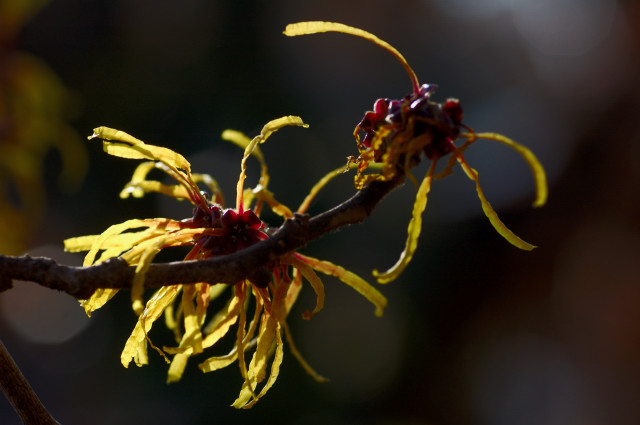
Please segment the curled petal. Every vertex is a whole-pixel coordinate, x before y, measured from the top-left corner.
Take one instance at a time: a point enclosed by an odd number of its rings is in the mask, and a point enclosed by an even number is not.
[[[84,236],[69,238],[63,241],[64,245],[64,250],[67,252],[78,252],[89,251],[95,242],[99,237],[99,235],[87,235]]]
[[[240,310],[238,316],[238,326],[236,334],[236,348],[239,354],[238,356],[238,360],[240,371],[245,383],[248,381],[248,376],[246,362],[244,354],[245,348],[246,347],[245,340],[246,335],[245,331],[246,321],[246,309],[245,302],[247,298],[247,293],[245,289],[250,283],[245,282],[235,285],[235,293],[240,303]],[[259,309],[256,305],[256,311]],[[249,389],[253,392],[253,388]]]
[[[314,315],[321,311],[324,306],[325,293],[324,292],[324,286],[321,280],[313,270],[314,266],[312,265],[312,261],[306,261],[309,260],[315,260],[300,254],[296,254],[289,257],[292,265],[299,270],[304,277],[310,284],[316,294],[316,305],[313,311],[306,311],[302,314],[304,319],[309,319]]]
[[[312,188],[309,193],[305,198],[296,212],[305,213],[308,209],[311,203],[315,198],[321,189],[323,188],[334,178],[346,171],[343,166],[328,173],[317,182]],[[355,167],[355,164],[350,163],[349,168]]]
[[[201,327],[203,318],[197,312],[193,302],[193,298],[196,292],[200,291],[202,284],[195,285],[188,285],[183,288],[182,303],[184,315],[184,319],[185,331],[177,351],[170,364],[167,379],[167,383],[176,382],[181,379],[187,363],[188,358],[194,354],[202,353],[203,345]]]
[[[121,192],[120,194],[120,198],[127,199],[130,195],[136,198],[142,198],[145,194],[154,192],[175,198],[179,200],[186,199],[190,199],[190,193],[184,186],[178,185],[167,185],[158,181],[150,180],[144,180],[146,181],[133,182],[129,182]]]
[[[270,207],[272,211],[280,216],[285,218],[289,218],[293,217],[293,214],[289,208],[285,205],[281,203],[274,198],[274,194],[263,186],[259,185],[254,189],[253,189],[252,193],[257,199],[262,201],[266,203]]]
[[[242,199],[244,187],[244,182],[246,178],[246,161],[258,145],[265,142],[274,132],[286,126],[299,126],[307,128],[309,124],[305,124],[299,116],[285,116],[269,122],[264,126],[260,134],[252,139],[246,147],[241,162],[241,171],[237,186],[237,196],[236,207],[240,212],[243,207],[243,203]]]
[[[212,346],[224,336],[226,335],[229,329],[238,319],[240,308],[239,300],[235,297],[230,300],[225,311],[220,313],[214,319],[211,325],[211,329],[206,330],[206,335],[202,343],[203,348],[207,348]]]
[[[233,407],[246,409],[251,408],[260,398],[264,396],[269,389],[273,386],[279,374],[280,368],[283,358],[283,343],[281,335],[281,327],[279,323],[276,323],[277,327],[275,334],[276,344],[276,349],[273,361],[272,363],[269,377],[259,394],[255,395],[255,397],[250,400],[245,396],[244,397],[242,391],[240,397],[233,403]]]
[[[451,154],[446,165],[438,174],[434,176],[434,179],[437,180],[441,179],[451,174],[452,174],[453,167],[457,164],[457,157],[462,155],[466,150],[476,139],[474,138],[470,138],[465,141],[463,145],[455,149]]]
[[[232,352],[224,356],[215,356],[211,357],[199,364],[199,368],[203,373],[212,372],[226,367],[233,363],[238,357],[238,352],[234,348],[233,352]]]
[[[298,350],[295,345],[293,339],[291,332],[286,321],[280,322],[285,332],[285,336],[290,350],[307,373],[318,382],[326,382],[330,380],[324,377],[319,374],[311,367]]]
[[[97,138],[103,140],[103,147],[106,153],[116,156],[133,159],[147,159],[161,161],[169,166],[182,169],[190,173],[190,163],[181,155],[168,148],[161,147],[147,144],[124,132],[103,126],[95,129],[93,135],[88,139]]]
[[[131,294],[134,312],[139,315],[142,311],[142,297],[144,289],[144,277],[154,257],[163,249],[167,247],[184,245],[192,241],[195,236],[204,235],[219,232],[219,229],[208,229],[197,228],[193,229],[184,229],[162,235],[162,236],[140,243],[126,253],[120,256],[130,264],[136,264],[136,268],[131,289]]]
[[[224,198],[218,182],[208,174],[204,173],[193,173],[191,176],[194,183],[202,183],[210,190],[212,197],[211,201],[224,205]]]
[[[135,327],[132,333],[128,339],[121,354],[121,362],[124,367],[128,367],[132,359],[138,359],[138,352],[140,347],[145,343],[146,337],[153,324],[163,312],[166,307],[170,304],[181,289],[182,285],[174,285],[170,286],[166,286],[157,291],[151,299],[147,303],[143,312],[139,317]],[[136,361],[138,367],[143,363]]]
[[[119,224],[113,225],[108,228],[98,237],[85,257],[83,264],[83,266],[89,266],[94,264],[96,254],[103,248],[105,242],[115,235],[118,235],[127,230],[142,227],[150,227],[151,223],[146,220],[132,219]],[[71,243],[73,247],[73,239]]]
[[[147,193],[156,192],[179,199],[190,199],[195,202],[192,196],[194,186],[186,184],[185,176],[175,172],[175,171],[160,162],[147,161],[139,164],[133,174],[131,181],[127,183],[121,192],[120,197],[124,199],[130,196],[137,198],[141,198]],[[220,196],[220,190],[216,181],[207,174],[193,174],[191,177],[193,183],[204,182],[212,192],[214,196]],[[177,185],[168,185],[156,180],[148,180],[147,176],[153,169],[160,169],[181,183]]]
[[[497,141],[506,145],[517,151],[525,160],[529,166],[534,176],[536,191],[536,198],[533,204],[534,207],[538,207],[543,206],[546,202],[548,194],[548,188],[545,170],[533,152],[524,146],[503,135],[495,133],[475,133],[474,137],[481,139],[487,139]]]
[[[251,143],[251,139],[242,132],[230,129],[228,129],[223,131],[221,137],[222,139],[233,143],[244,150]],[[260,184],[267,187],[269,179],[268,170],[265,159],[259,146],[255,146],[251,153],[259,162],[261,166],[261,173]]]
[[[71,238],[64,240],[64,249],[68,252],[76,252],[89,251],[100,241],[97,251],[104,250],[110,250],[117,251],[115,254],[101,257],[99,261],[116,256],[141,242],[150,238],[158,236],[172,230],[176,230],[185,226],[182,223],[174,220],[166,219],[151,219],[147,220],[134,220],[127,222],[122,231],[147,226],[148,229],[136,232],[129,232],[117,234],[110,233],[108,236],[101,238],[102,235],[90,235]]]
[[[125,199],[130,195],[136,198],[142,198],[147,191],[143,188],[138,186],[141,183],[147,181],[147,176],[149,172],[155,168],[156,162],[152,161],[145,161],[137,166],[133,174],[130,182],[126,184],[125,188],[120,192],[120,198]]]
[[[239,395],[233,404],[233,407],[240,408],[246,405],[252,397],[255,401],[259,398],[255,393],[256,386],[264,380],[270,351],[274,341],[277,329],[279,329],[277,319],[272,315],[266,313],[262,316],[256,349],[248,368],[245,380]]]
[[[287,294],[284,301],[285,305],[285,315],[288,315],[296,301],[298,297],[302,287],[302,276],[299,270],[294,268],[293,271],[293,278],[291,283],[289,286]]]
[[[86,300],[82,300],[80,304],[84,309],[86,314],[90,317],[92,312],[103,306],[107,302],[119,291],[118,289],[106,288],[99,288],[92,294],[90,298]]]
[[[403,66],[409,75],[415,92],[419,92],[419,84],[415,73],[401,53],[388,43],[374,35],[366,31],[339,23],[319,21],[309,21],[290,24],[285,27],[284,34],[288,36],[294,36],[321,33],[324,32],[338,32],[352,35],[366,39],[383,48],[392,54]]]
[[[357,291],[376,306],[375,315],[379,317],[383,315],[384,309],[387,304],[387,300],[382,294],[363,279],[354,273],[347,270],[340,266],[334,264],[327,261],[323,261],[297,253],[293,256],[297,261],[291,263],[297,268],[300,263],[305,264],[316,270],[328,275],[334,276]],[[304,273],[303,269],[300,270]]]
[[[515,246],[524,250],[531,250],[537,247],[528,243],[517,236],[509,229],[504,224],[499,218],[497,214],[486,198],[482,190],[480,185],[477,171],[469,166],[463,158],[459,155],[458,161],[467,176],[475,182],[477,193],[480,200],[483,211],[496,231],[508,241]]]
[[[314,185],[297,210],[298,213],[306,213],[310,205],[321,190],[332,180],[336,177],[347,172],[351,169],[359,167],[359,164],[350,160],[346,167],[341,167],[331,171],[324,176]],[[365,168],[374,169],[378,170],[382,168],[382,164],[378,163],[374,164],[368,164],[363,167]]]
[[[282,282],[277,285],[273,295],[271,314],[265,312],[263,315],[255,353],[249,366],[248,374],[248,378],[245,382],[238,398],[232,405],[237,408],[250,408],[254,404],[272,387],[278,375],[283,356],[283,344],[281,336],[281,330],[280,321],[284,321],[285,309],[285,301],[289,284]],[[274,338],[276,343],[276,352],[271,365],[271,369],[269,377],[259,394],[254,393],[255,387],[265,379],[267,364],[274,342]]]
[[[373,271],[373,274],[377,279],[379,283],[387,283],[392,281],[398,277],[410,262],[416,250],[419,236],[421,231],[422,221],[422,215],[426,207],[428,197],[435,168],[437,161],[433,160],[427,174],[419,186],[412,212],[412,218],[408,226],[408,234],[404,249],[399,259],[390,269],[385,272],[381,273],[376,270]]]

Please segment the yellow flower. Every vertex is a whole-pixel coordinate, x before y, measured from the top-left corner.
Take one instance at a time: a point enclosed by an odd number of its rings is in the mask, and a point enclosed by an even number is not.
[[[339,23],[313,21],[289,24],[283,34],[291,36],[329,32],[339,32],[354,35],[373,42],[388,51],[403,65],[411,80],[413,92],[401,99],[378,99],[374,104],[374,110],[367,112],[354,131],[359,156],[349,160],[359,166],[355,179],[356,188],[361,189],[367,183],[374,180],[390,180],[399,174],[406,175],[418,186],[416,179],[410,174],[410,169],[421,161],[423,153],[432,163],[418,188],[404,249],[398,261],[386,272],[373,271],[379,283],[387,283],[397,278],[413,258],[421,228],[422,216],[433,179],[438,179],[450,174],[457,163],[474,183],[484,212],[495,229],[508,241],[518,248],[530,250],[536,247],[521,239],[504,225],[486,198],[479,183],[478,172],[469,166],[464,158],[463,153],[471,144],[480,139],[494,140],[515,149],[525,160],[531,169],[535,180],[536,196],[533,207],[543,206],[547,197],[547,185],[544,169],[536,157],[529,149],[502,135],[495,133],[477,133],[462,123],[462,108],[458,100],[451,98],[440,104],[430,99],[437,86],[429,84],[420,85],[416,75],[402,54],[389,44],[368,32]],[[450,158],[444,170],[435,175],[435,171],[438,160],[450,154]],[[380,173],[363,174],[372,162],[383,163]],[[464,141],[460,147],[454,143],[458,138]],[[364,139],[359,137],[364,132]]]
[[[269,238],[269,227],[258,217],[265,203],[277,214],[285,218],[293,217],[291,210],[277,201],[268,189],[269,174],[259,146],[274,132],[285,126],[307,126],[299,117],[287,116],[268,122],[259,135],[251,140],[239,132],[226,130],[222,137],[244,148],[237,188],[235,208],[224,208],[222,195],[215,180],[208,175],[191,173],[189,162],[181,155],[169,149],[147,144],[123,132],[105,127],[95,129],[92,138],[102,139],[104,150],[109,154],[125,158],[150,160],[140,164],[119,196],[141,197],[150,192],[157,192],[180,199],[187,199],[194,205],[191,218],[178,221],[166,218],[134,219],[112,226],[100,235],[73,238],[65,241],[65,248],[70,251],[88,251],[84,261],[85,267],[118,256],[137,267],[131,293],[134,311],[139,315],[137,323],[121,354],[121,362],[126,368],[132,360],[138,365],[147,364],[147,343],[169,361],[165,355],[173,356],[170,362],[167,382],[180,380],[189,358],[211,348],[227,335],[235,335],[234,348],[228,353],[211,357],[201,362],[199,366],[203,372],[218,370],[237,361],[244,381],[239,396],[232,405],[237,408],[249,408],[272,387],[278,375],[283,356],[283,339],[287,341],[292,352],[307,372],[319,381],[324,380],[305,361],[295,347],[286,320],[302,287],[303,277],[316,293],[316,308],[303,314],[303,318],[309,318],[322,309],[324,302],[324,286],[315,271],[334,276],[355,289],[373,303],[380,317],[386,304],[386,299],[363,279],[339,266],[294,252],[282,256],[267,270],[256,270],[249,278],[231,285],[204,283],[162,286],[145,304],[143,298],[145,272],[158,252],[171,247],[191,246],[184,260],[195,260],[230,254]],[[177,346],[160,349],[151,344],[148,335],[154,323],[164,313],[166,325],[175,332]],[[250,155],[256,156],[262,166],[259,184],[253,189],[244,189],[246,162]],[[88,314],[105,304],[118,290],[102,288],[82,303]],[[297,212],[304,213],[315,195],[337,172],[332,172],[315,186]],[[153,169],[161,170],[178,182],[174,186],[146,178]],[[212,301],[226,293],[229,298],[224,307],[207,320],[208,308]],[[210,200],[198,187],[198,183],[205,185],[211,194]],[[248,365],[244,353],[252,350],[253,354]],[[230,330],[236,324],[235,333]]]

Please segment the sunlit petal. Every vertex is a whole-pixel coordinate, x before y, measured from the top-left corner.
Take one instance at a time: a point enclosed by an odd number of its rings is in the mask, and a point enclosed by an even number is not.
[[[103,147],[106,153],[116,156],[132,159],[147,159],[160,161],[170,166],[190,172],[190,164],[183,156],[170,149],[162,147],[147,144],[136,138],[122,131],[102,126],[95,129],[93,135],[88,138],[97,138],[103,140]]]
[[[310,260],[316,260],[306,256],[298,255],[288,257],[292,265],[299,270],[304,277],[310,284],[316,294],[316,305],[313,311],[306,310],[303,314],[303,319],[309,319],[314,315],[321,311],[324,306],[325,293],[324,292],[324,286],[322,282],[314,271],[314,265],[313,261],[307,261]]]
[[[293,217],[292,211],[285,205],[281,203],[276,200],[273,193],[264,187],[259,184],[252,192],[255,197],[260,200],[266,203],[270,207],[272,211],[280,216],[285,218],[289,218]]]
[[[366,39],[380,46],[389,52],[398,59],[409,75],[411,79],[414,91],[418,92],[419,86],[415,73],[409,65],[403,55],[396,49],[388,43],[382,40],[376,36],[366,31],[339,23],[319,21],[310,21],[308,22],[303,22],[288,24],[283,33],[288,36],[294,36],[312,34],[326,32],[338,32],[352,35]]]
[[[396,279],[402,272],[410,262],[416,250],[422,225],[422,215],[425,210],[433,176],[437,161],[433,160],[429,169],[418,190],[412,212],[412,218],[409,223],[408,228],[408,235],[405,243],[405,247],[398,260],[392,267],[385,272],[381,273],[376,270],[372,273],[377,279],[379,283],[387,283]]]
[[[233,143],[244,150],[248,147],[252,140],[243,133],[235,130],[228,129],[222,132],[222,139]],[[259,146],[255,146],[251,152],[251,153],[259,162],[261,166],[261,173],[260,184],[267,187],[269,180],[268,169],[261,150]]]
[[[264,380],[270,351],[274,341],[278,322],[274,316],[265,313],[261,323],[257,346],[248,368],[247,377],[243,385],[239,395],[235,402],[233,403],[233,407],[240,408],[246,405],[252,397],[255,401],[259,397],[255,394],[256,386]]]
[[[230,327],[237,322],[240,309],[240,304],[238,298],[234,297],[230,301],[224,311],[219,313],[205,331],[206,335],[202,342],[202,347],[207,348],[212,346],[224,336],[226,335]]]
[[[275,333],[276,337],[276,349],[272,363],[269,377],[258,395],[254,398],[243,405],[241,404],[244,400],[237,399],[233,406],[237,408],[238,407],[245,409],[251,408],[260,398],[264,396],[269,389],[273,386],[279,374],[280,366],[282,362],[284,353],[283,348],[283,343],[280,328],[279,322]]]
[[[497,232],[513,245],[524,250],[533,250],[536,246],[530,244],[521,239],[510,230],[506,226],[499,218],[482,191],[479,181],[477,171],[469,166],[462,157],[458,157],[458,161],[467,176],[475,182],[478,196],[481,202],[482,208],[485,214]]]
[[[182,285],[172,285],[163,287],[157,291],[151,299],[147,303],[144,311],[140,316],[132,333],[128,339],[121,354],[121,361],[124,367],[128,367],[132,359],[136,357],[139,347],[144,341],[153,324],[160,316],[166,307],[170,304],[181,289]]]
[[[533,204],[534,207],[538,207],[543,206],[546,202],[548,194],[548,189],[546,175],[545,171],[542,165],[535,155],[531,150],[507,137],[497,133],[475,133],[475,137],[482,139],[488,139],[500,142],[516,150],[525,160],[529,166],[534,176],[536,191],[536,198]]]
[[[275,132],[285,126],[299,126],[307,128],[309,124],[305,124],[300,117],[294,116],[285,116],[271,121],[266,124],[259,135],[252,139],[246,147],[241,162],[241,171],[237,185],[237,195],[236,208],[241,210],[243,205],[242,198],[244,187],[244,182],[246,178],[246,161],[255,149],[256,145],[263,143]]]
[[[237,355],[237,351],[234,349],[233,353],[231,353],[225,356],[217,356],[211,357],[207,359],[198,365],[200,369],[203,373],[212,372],[224,368],[235,362],[238,357]]]
[[[92,312],[103,306],[107,302],[119,291],[118,289],[106,288],[98,288],[92,295],[89,299],[81,301],[81,305],[84,309],[88,317],[90,317]]]
[[[202,318],[198,316],[193,301],[196,292],[199,291],[201,284],[187,285],[183,287],[182,303],[184,315],[185,332],[180,343],[179,350],[174,356],[169,367],[167,378],[167,383],[176,382],[181,379],[189,357],[195,354],[201,353],[203,348],[202,340],[201,323]]]
[[[310,205],[321,190],[332,180],[336,177],[343,174],[349,170],[358,167],[357,163],[349,162],[346,167],[341,167],[331,171],[321,178],[311,189],[297,210],[300,213],[306,213]],[[382,164],[370,164],[368,168],[373,169],[382,169]]]
[[[376,308],[375,315],[381,317],[388,302],[382,294],[363,279],[354,273],[347,270],[339,266],[327,261],[323,261],[297,253],[292,257],[296,258],[296,262],[292,262],[296,268],[302,263],[309,266],[316,270],[328,275],[334,276],[354,289],[361,294],[372,303]]]
[[[84,261],[83,266],[89,266],[94,263],[95,257],[98,251],[102,249],[103,242],[113,235],[122,233],[123,231],[134,228],[138,228],[146,224],[141,220],[133,219],[122,223],[110,226],[108,229],[99,236],[85,257]]]

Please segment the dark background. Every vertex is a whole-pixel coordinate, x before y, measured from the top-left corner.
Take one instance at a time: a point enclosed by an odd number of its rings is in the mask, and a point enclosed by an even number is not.
[[[416,258],[399,280],[381,288],[390,302],[383,318],[375,318],[368,302],[336,280],[326,278],[326,308],[308,323],[295,312],[289,320],[300,351],[331,383],[315,384],[287,351],[279,379],[267,396],[248,412],[229,408],[242,384],[236,365],[203,376],[192,360],[181,382],[165,385],[166,364],[152,352],[148,367],[124,369],[119,362],[120,352],[136,321],[125,293],[87,319],[73,299],[23,283],[0,297],[0,336],[49,410],[62,424],[374,424],[607,425],[640,423],[640,142],[636,127],[640,117],[638,66],[640,10],[635,1],[579,0],[283,1],[106,1],[52,0],[24,26],[9,48],[34,54],[50,66],[74,95],[79,108],[71,123],[83,138],[100,124],[124,130],[151,144],[167,146],[188,156],[196,172],[208,172],[220,181],[228,199],[233,199],[241,152],[219,138],[226,127],[255,135],[268,120],[284,115],[301,115],[310,129],[284,128],[262,148],[272,173],[271,189],[288,206],[298,205],[313,182],[355,152],[352,130],[377,97],[401,98],[412,88],[400,65],[385,51],[363,40],[335,33],[291,38],[281,35],[286,23],[307,20],[334,20],[371,31],[401,50],[422,81],[440,85],[435,98],[459,97],[465,110],[465,123],[476,130],[501,132],[533,149],[549,172],[550,198],[544,209],[532,210],[533,182],[526,164],[512,150],[492,142],[478,142],[468,151],[467,160],[479,173],[487,196],[510,229],[539,248],[530,253],[517,250],[499,236],[484,217],[472,183],[460,171],[433,186]],[[135,217],[188,217],[191,207],[151,196],[141,200],[120,200],[117,195],[136,163],[104,155],[98,143],[86,143],[90,167],[81,189],[67,194],[55,184],[61,161],[53,151],[44,158],[47,210],[28,243],[30,253],[53,256],[68,264],[80,264],[81,257],[60,252],[63,238],[100,232],[111,224]],[[308,246],[303,252],[338,263],[364,277],[394,263],[403,246],[415,190],[409,183],[386,199],[366,223],[342,230]],[[335,181],[311,208],[318,213],[354,193],[349,176]],[[19,423],[7,401],[0,398],[0,424]],[[299,313],[314,303],[308,287],[299,301]],[[154,342],[171,341],[158,325]]]

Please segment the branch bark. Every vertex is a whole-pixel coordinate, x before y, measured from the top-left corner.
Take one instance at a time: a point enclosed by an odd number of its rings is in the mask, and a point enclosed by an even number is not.
[[[60,425],[51,415],[43,405],[6,349],[6,348],[0,339],[0,388],[3,392],[25,425]]]
[[[235,283],[266,267],[283,255],[303,247],[311,241],[325,234],[345,226],[361,222],[366,219],[385,196],[404,182],[404,175],[399,174],[391,181],[373,181],[345,202],[325,212],[311,218],[305,215],[296,214],[294,218],[286,220],[282,226],[269,238],[245,249],[229,255],[202,260],[152,264],[145,275],[145,287],[152,288],[176,284],[187,284],[200,282],[219,283]],[[87,299],[97,288],[108,288],[127,289],[131,287],[135,269],[118,257],[90,267],[76,267],[61,265],[49,258],[24,256],[16,257],[0,255],[0,291],[11,288],[13,279],[31,281],[48,288],[62,291],[80,299]]]

